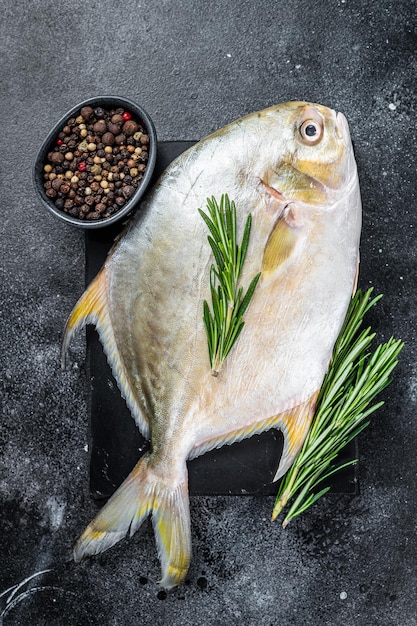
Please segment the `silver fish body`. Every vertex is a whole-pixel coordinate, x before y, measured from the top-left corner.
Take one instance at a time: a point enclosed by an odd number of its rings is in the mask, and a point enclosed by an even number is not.
[[[163,571],[162,584],[168,588],[180,583],[187,571],[191,552],[186,460],[216,447],[273,427],[283,429],[285,444],[276,479],[288,469],[304,440],[314,412],[315,402],[351,297],[357,274],[361,220],[361,205],[358,178],[346,118],[325,107],[293,101],[248,116],[205,138],[173,162],[144,200],[128,230],[113,249],[99,275],[78,302],[67,324],[64,349],[75,329],[88,322],[95,323],[119,387],[142,433],[151,439],[151,449],[85,531],[75,549],[76,559],[105,550],[128,533],[132,534],[151,512]],[[249,212],[253,219],[248,252],[241,279],[244,286],[260,270],[261,277],[245,317],[245,327],[217,377],[211,374],[203,317],[203,300],[210,301],[209,274],[213,260],[207,240],[207,229],[198,211],[210,196],[219,197],[226,192],[235,201],[241,229]]]

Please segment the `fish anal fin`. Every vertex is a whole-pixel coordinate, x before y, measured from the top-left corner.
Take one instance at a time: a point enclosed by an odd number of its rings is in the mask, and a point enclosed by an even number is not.
[[[273,483],[282,477],[291,466],[303,444],[313,418],[317,399],[319,391],[315,392],[308,401],[289,411],[280,416],[279,420],[276,427],[281,429],[284,437],[284,446],[278,469],[274,477]]]
[[[302,445],[309,429],[314,413],[318,391],[306,401],[284,412],[264,420],[259,421],[237,430],[223,434],[218,437],[203,442],[193,448],[188,458],[194,458],[211,450],[222,446],[226,444],[230,445],[256,434],[259,434],[272,428],[280,429],[283,433],[284,439],[284,446],[278,469],[274,477],[273,482],[277,480],[289,469]]]
[[[352,293],[352,297],[355,295],[357,288],[359,276],[360,258],[360,254],[358,251],[358,256],[356,266],[356,270],[353,284]]]
[[[74,560],[79,561],[83,558],[100,553],[111,547],[128,534],[133,535],[151,512],[162,572],[161,585],[169,589],[181,583],[187,573],[191,556],[191,536],[186,464],[183,468],[181,483],[174,485],[170,485],[160,479],[153,470],[150,452],[146,453],[140,460],[131,473],[85,530],[76,544],[74,550]]]

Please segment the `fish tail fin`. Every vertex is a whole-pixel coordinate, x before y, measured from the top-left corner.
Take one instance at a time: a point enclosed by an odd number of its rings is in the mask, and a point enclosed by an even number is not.
[[[66,365],[66,356],[71,339],[76,331],[91,322],[97,325],[105,326],[107,314],[106,277],[105,267],[98,274],[80,298],[73,309],[66,323],[62,344],[61,361],[62,368],[64,369]]]
[[[151,512],[162,573],[161,585],[168,589],[179,585],[187,574],[191,556],[191,539],[187,471],[184,463],[185,478],[176,487],[164,485],[152,470],[150,453],[146,453],[141,459],[124,482],[85,530],[74,547],[74,560],[79,561],[84,557],[101,553],[112,546],[128,534],[132,536]]]
[[[308,401],[301,404],[291,411],[284,413],[274,427],[281,429],[284,436],[284,446],[278,469],[274,477],[273,483],[282,477],[291,466],[303,443],[309,429],[314,414],[318,393],[317,391]]]

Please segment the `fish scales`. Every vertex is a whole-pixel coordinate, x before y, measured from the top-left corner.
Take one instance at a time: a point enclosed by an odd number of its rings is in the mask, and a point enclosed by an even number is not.
[[[116,243],[99,275],[78,302],[69,319],[63,344],[66,348],[73,332],[89,320],[95,323],[114,374],[138,427],[151,441],[151,449],[84,532],[75,549],[75,559],[100,552],[135,530],[151,512],[163,575],[162,584],[168,588],[179,584],[186,574],[191,553],[186,460],[216,447],[273,427],[282,428],[285,446],[275,479],[290,467],[309,429],[317,396],[356,283],[361,219],[359,183],[347,123],[343,115],[320,105],[298,102],[275,106],[237,121],[206,138],[175,160],[148,194],[123,237]],[[217,377],[212,376],[202,313],[204,300],[210,301],[210,267],[213,261],[207,239],[207,228],[198,211],[210,196],[219,197],[225,193],[237,203],[239,241],[248,215],[252,214],[252,231],[240,283],[247,286],[254,275],[261,271],[261,277],[245,316],[245,327]]]

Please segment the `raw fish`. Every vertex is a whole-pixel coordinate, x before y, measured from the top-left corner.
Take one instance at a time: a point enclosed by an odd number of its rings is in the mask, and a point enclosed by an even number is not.
[[[151,513],[162,570],[161,584],[167,588],[180,584],[187,572],[192,554],[186,460],[273,427],[283,430],[284,447],[275,478],[282,476],[291,465],[308,431],[320,387],[356,284],[361,224],[361,204],[357,171],[347,123],[343,115],[325,107],[303,102],[288,102],[247,116],[208,136],[175,160],[142,202],[126,232],[114,246],[101,271],[78,302],[68,320],[64,342],[64,353],[74,331],[87,323],[95,324],[112,370],[141,433],[151,440],[151,448],[139,461],[136,467],[83,533],[74,550],[76,560],[103,551],[137,529]],[[207,239],[207,228],[197,209],[205,209],[206,198],[226,194],[236,203],[239,241],[247,216],[252,213],[252,229],[241,282],[245,286],[260,271],[261,277],[245,316],[245,326],[217,377],[212,375],[203,320],[203,300],[210,302],[210,267],[214,260]]]

